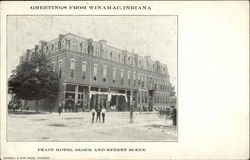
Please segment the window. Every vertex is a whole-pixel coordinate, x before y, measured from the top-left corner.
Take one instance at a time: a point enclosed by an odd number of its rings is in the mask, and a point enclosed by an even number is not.
[[[124,81],[124,72],[125,71],[121,70],[121,85],[123,85]]]
[[[139,88],[141,85],[141,75],[142,74],[138,73],[138,82]]]
[[[113,83],[115,83],[116,79],[116,68],[113,68]]]
[[[70,77],[73,78],[75,77],[75,60],[73,59],[71,59],[70,68]]]
[[[147,86],[147,75],[145,75],[144,78],[144,85],[146,89]]]
[[[51,65],[53,73],[55,70],[55,62],[52,62]]]
[[[106,82],[107,72],[107,66],[103,66],[103,82]]]
[[[59,73],[58,71],[59,77],[60,78],[61,78],[62,70],[62,60],[59,60],[58,63],[58,67]]]
[[[71,42],[70,45],[70,50],[77,51],[77,41],[74,39],[73,39],[69,42]]]
[[[110,59],[112,62],[113,58],[113,54],[114,53],[110,52]]]
[[[154,80],[155,88],[156,90],[157,88],[157,80],[156,76]]]
[[[130,85],[131,81],[130,83],[131,79],[131,75],[129,74],[131,74],[129,70],[128,72],[128,85]]]
[[[94,64],[94,67],[93,80],[95,80],[96,82],[97,78],[97,69],[98,65],[96,64]]]
[[[120,62],[120,54],[118,54],[118,62]]]
[[[85,62],[82,62],[82,79],[85,79],[86,77],[86,72],[87,66],[87,62],[83,61]]]
[[[153,83],[152,85],[153,81],[153,78],[151,77],[149,77],[149,84],[151,89],[153,87]]]
[[[80,43],[80,52],[84,51],[83,50],[83,45],[84,44]]]
[[[144,75],[141,75],[141,84],[142,82],[141,87],[144,88]]]
[[[132,64],[131,63],[131,59],[132,58],[128,57],[128,65]]]
[[[142,66],[142,62],[143,61],[139,60],[139,65],[140,69]]]
[[[54,52],[54,46],[55,45],[51,44],[51,52]]]

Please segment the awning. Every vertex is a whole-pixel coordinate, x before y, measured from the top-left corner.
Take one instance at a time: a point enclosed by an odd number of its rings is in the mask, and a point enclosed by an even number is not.
[[[108,97],[108,101],[110,101],[112,96],[112,95],[117,96],[124,96],[125,98],[126,103],[127,101],[127,95],[124,93],[120,93],[106,92],[91,91],[90,92],[90,96],[89,96],[91,100],[92,95],[107,95]]]

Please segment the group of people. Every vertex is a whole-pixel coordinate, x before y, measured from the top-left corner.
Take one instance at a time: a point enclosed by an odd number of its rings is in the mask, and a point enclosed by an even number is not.
[[[92,123],[94,123],[95,116],[96,114],[96,123],[97,123],[99,119],[99,124],[101,122],[100,117],[102,114],[102,122],[105,123],[105,119],[106,111],[105,107],[102,107],[102,110],[99,106],[97,109],[93,108],[91,109],[92,119]]]

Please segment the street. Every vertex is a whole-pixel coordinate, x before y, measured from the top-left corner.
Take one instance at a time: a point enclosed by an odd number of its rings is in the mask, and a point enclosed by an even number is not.
[[[107,112],[106,115],[105,123],[91,123],[92,117],[91,112],[84,112],[72,113],[66,112],[68,113],[62,113],[60,117],[57,113],[42,113],[38,114],[32,113],[28,114],[26,113],[18,114],[8,113],[7,124],[7,140],[10,141],[75,141],[79,142],[80,141],[177,141],[177,134],[176,127],[173,127],[166,119],[160,118],[156,112],[144,112],[141,114],[137,112],[134,113],[134,122],[129,124],[129,112]]]

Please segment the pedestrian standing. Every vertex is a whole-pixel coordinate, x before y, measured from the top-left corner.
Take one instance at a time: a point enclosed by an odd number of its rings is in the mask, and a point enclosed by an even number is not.
[[[103,123],[105,123],[105,118],[106,110],[104,106],[101,111]]]
[[[175,106],[172,106],[172,114],[171,114],[173,125],[176,126],[177,125],[176,121],[177,123],[177,112]]]
[[[96,122],[98,122],[98,118],[100,123],[101,121],[100,120],[100,116],[101,110],[99,106],[98,107],[96,111],[97,113]]]
[[[59,117],[61,115],[62,109],[62,104],[60,102],[58,105],[58,109]]]
[[[94,123],[95,113],[96,113],[95,108],[92,108],[91,112],[92,116],[92,123]]]
[[[76,102],[78,103],[75,105],[75,112],[78,112],[78,108],[80,108],[80,102]]]

